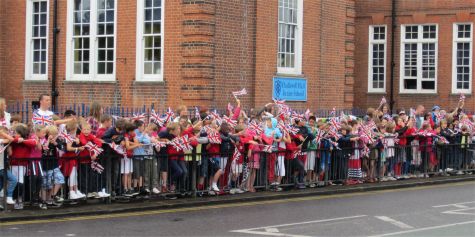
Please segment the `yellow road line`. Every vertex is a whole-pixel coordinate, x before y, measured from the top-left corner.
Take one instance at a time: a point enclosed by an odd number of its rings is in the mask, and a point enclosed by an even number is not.
[[[453,183],[437,185],[423,186],[404,188],[362,192],[355,193],[333,194],[317,196],[300,197],[296,198],[282,199],[263,201],[255,201],[238,203],[222,204],[211,205],[192,207],[178,208],[159,210],[133,212],[109,214],[103,214],[91,216],[83,216],[36,220],[16,221],[0,223],[0,226],[11,226],[15,225],[38,224],[75,221],[92,220],[115,218],[138,216],[163,214],[170,213],[185,212],[215,209],[237,207],[253,206],[257,205],[274,204],[306,201],[319,200],[333,198],[342,198],[367,195],[390,193],[392,192],[409,191],[438,188],[445,187],[449,187],[475,184],[475,181],[469,181],[467,182]]]

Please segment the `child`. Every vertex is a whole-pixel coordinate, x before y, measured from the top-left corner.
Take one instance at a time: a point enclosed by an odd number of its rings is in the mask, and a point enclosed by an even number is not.
[[[215,193],[220,191],[216,183],[220,180],[219,179],[223,173],[223,169],[221,169],[220,162],[220,144],[212,144],[210,143],[206,145],[207,154],[209,154],[208,160],[209,168],[211,169],[210,176],[214,177],[209,179],[209,187],[208,194],[211,195],[215,195]],[[218,127],[216,123],[216,121],[212,121],[211,128],[214,132],[218,132]]]
[[[228,123],[222,122],[220,129],[220,137],[221,141],[220,150],[220,162],[221,166],[220,169],[225,171],[224,179],[221,186],[230,184],[229,180],[229,176],[230,172],[233,154],[235,147],[236,142],[238,142],[239,137],[232,134],[234,130]],[[230,185],[233,186],[233,184]]]
[[[96,137],[100,139],[101,139],[106,131],[111,127],[112,127],[112,118],[110,115],[104,114],[103,116],[102,114],[100,121],[101,123],[98,130],[96,132]]]
[[[44,170],[42,179],[42,183],[41,198],[44,201],[40,207],[41,208],[46,209],[45,205],[51,205],[60,206],[64,200],[62,197],[57,195],[62,185],[66,182],[63,175],[58,167],[57,153],[58,155],[57,149],[61,150],[65,150],[65,143],[61,141],[58,137],[58,130],[56,126],[50,125],[44,128],[44,132],[45,136],[39,140],[42,146],[42,166]]]
[[[248,159],[248,166],[250,169],[250,175],[248,179],[247,188],[248,192],[256,192],[255,187],[254,189],[254,184],[256,177],[257,170],[259,170],[260,166],[260,152],[262,151],[262,147],[263,145],[261,136],[259,136],[253,132],[249,130],[249,135],[252,137],[254,142],[250,144],[247,155]]]
[[[66,151],[60,159],[59,165],[64,177],[69,177],[68,183],[69,189],[69,199],[81,199],[87,196],[78,190],[78,177],[77,162],[76,158],[78,157],[79,153],[86,149],[80,145],[80,141],[76,134],[78,126],[77,122],[73,120],[66,123],[65,129],[68,137],[65,141],[66,145]]]
[[[134,156],[133,163],[134,169],[133,176],[134,187],[136,187],[136,192],[142,193],[147,195],[150,194],[150,189],[146,185],[144,191],[140,189],[145,185],[143,185],[145,169],[145,163],[144,159],[150,159],[147,157],[153,153],[151,145],[151,139],[149,135],[145,131],[145,123],[140,120],[135,120],[134,124],[136,128],[135,131],[137,142],[143,145],[135,148],[133,152]]]
[[[262,135],[262,139],[265,145],[271,145],[273,151],[277,151],[277,144],[282,141],[282,132],[277,127],[277,121],[274,117],[266,120],[266,126],[263,134]],[[275,177],[276,155],[278,155],[274,152],[267,155],[267,175],[268,181],[272,187],[276,187],[280,185]]]
[[[137,140],[136,135],[134,131],[137,128],[133,124],[128,122],[125,126],[125,133],[124,137],[125,139],[126,157],[121,158],[121,170],[122,178],[123,192],[124,196],[129,197],[135,196],[139,194],[137,185],[135,190],[132,189],[132,182],[133,162],[133,150],[141,145]]]
[[[329,135],[326,135],[321,141],[319,145],[319,150],[320,150],[318,154],[320,159],[319,172],[317,179],[318,181],[317,185],[320,186],[324,186],[325,184],[324,179],[325,181],[325,175],[329,178],[328,176],[330,167],[331,163],[331,154],[333,147],[331,143],[331,139]],[[320,130],[324,131],[325,135],[326,134],[328,133],[330,129],[330,125],[325,123],[321,123]]]
[[[29,161],[24,159],[32,158],[31,157],[32,150],[38,145],[36,139],[29,139],[30,135],[27,126],[23,124],[17,124],[15,127],[15,135],[14,139],[9,147],[9,151],[11,159],[10,162],[10,168],[13,175],[18,180],[18,184],[17,188],[18,192],[18,198],[15,204],[14,209],[23,209],[23,202],[24,194],[23,192],[25,188],[24,184],[27,168],[29,164]]]
[[[124,130],[127,123],[125,119],[119,119],[115,122],[115,126],[107,128],[105,132],[100,137],[108,145],[104,147],[104,152],[107,159],[110,159],[110,167],[106,167],[106,169],[110,169],[111,177],[111,185],[112,195],[114,196],[120,193],[121,185],[120,179],[121,179],[120,173],[121,171],[121,161],[125,154],[123,147],[125,146],[124,135]],[[104,119],[103,128],[105,128],[109,125],[106,118]],[[117,147],[114,151],[113,147]],[[101,133],[101,131],[98,132]]]
[[[184,185],[185,180],[188,174],[188,170],[185,164],[184,160],[183,151],[179,150],[173,145],[167,145],[167,150],[169,162],[170,167],[172,172],[171,177],[172,182],[170,186],[170,192],[175,192],[176,187],[178,183],[183,184],[179,187],[185,186]],[[171,123],[167,125],[167,129],[169,134],[167,138],[170,141],[182,135],[180,124],[176,123]]]
[[[380,131],[383,137],[382,139],[383,151],[380,166],[380,175],[382,181],[392,181],[396,180],[392,175],[393,170],[391,165],[394,163],[395,149],[394,150],[396,136],[393,133],[395,127],[391,124],[387,124],[380,127]],[[386,171],[387,173],[387,177],[385,177]]]
[[[305,164],[305,169],[307,173],[306,178],[307,182],[309,183],[309,187],[312,188],[316,187],[315,181],[316,183],[315,165],[317,150],[317,144],[313,141],[309,144],[308,151],[309,149],[308,154],[307,161]],[[310,116],[308,122],[308,126],[307,126],[310,132],[315,136],[317,135],[318,129],[315,116]]]
[[[5,155],[3,150],[4,146],[8,146],[10,142],[11,142],[15,139],[8,134],[8,129],[5,127],[0,127],[0,148],[2,148],[2,152],[0,152],[0,193],[3,194],[3,182],[7,182],[6,195],[7,200],[6,201],[7,204],[11,205],[15,204],[12,197],[13,197],[13,192],[17,184],[17,179],[12,173],[10,170],[6,170],[4,166],[4,159]],[[4,175],[7,179],[8,180],[3,180]]]
[[[100,158],[104,158],[103,154],[96,154],[91,151],[85,151],[80,154],[81,158],[82,156],[81,163],[83,166],[80,173],[81,181],[81,188],[85,189],[87,185],[87,197],[102,198],[111,196],[105,191],[105,176],[98,173],[90,168],[91,162],[97,162],[102,163]],[[83,123],[82,128],[81,134],[79,136],[81,146],[85,146],[89,143],[91,143],[99,148],[103,147],[102,140],[98,138],[92,134],[92,126],[88,123]],[[88,180],[85,178],[88,177]],[[89,176],[86,175],[89,174]]]
[[[145,154],[144,159],[144,166],[145,170],[144,177],[144,185],[146,193],[151,191],[154,194],[160,194],[160,187],[158,181],[158,163],[157,159],[154,155],[153,146],[149,145],[148,147],[144,147]],[[158,128],[155,124],[151,123],[145,128],[143,135],[150,138],[151,145],[157,142],[157,136]]]

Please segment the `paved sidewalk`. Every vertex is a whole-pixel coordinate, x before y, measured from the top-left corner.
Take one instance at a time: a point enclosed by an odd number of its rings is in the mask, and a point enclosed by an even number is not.
[[[174,200],[164,200],[163,198],[151,199],[140,201],[133,201],[125,203],[115,202],[111,204],[105,204],[100,202],[84,204],[70,205],[65,205],[60,208],[51,208],[47,210],[42,210],[37,207],[29,207],[23,210],[0,211],[0,222],[23,220],[43,219],[65,217],[92,215],[151,210],[201,206],[206,205],[212,205],[230,203],[281,199],[310,196],[370,191],[402,188],[426,185],[431,185],[456,182],[471,181],[475,181],[475,175],[464,175],[462,176],[437,177],[422,179],[415,179],[375,183],[369,183],[345,186],[338,185],[319,188],[310,188],[303,190],[295,190],[280,192],[276,192],[266,191],[254,193],[247,193],[236,195],[225,195],[210,197],[186,198]]]

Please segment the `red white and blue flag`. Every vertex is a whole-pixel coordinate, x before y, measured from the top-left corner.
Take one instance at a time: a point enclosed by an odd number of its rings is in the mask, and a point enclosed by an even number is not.
[[[244,87],[242,90],[234,92],[232,92],[233,96],[236,96],[234,97],[238,96],[247,95],[247,91]]]
[[[34,113],[33,116],[32,121],[34,125],[43,125],[45,126],[54,124],[54,122],[52,118],[52,116],[42,115],[37,114],[39,113]]]

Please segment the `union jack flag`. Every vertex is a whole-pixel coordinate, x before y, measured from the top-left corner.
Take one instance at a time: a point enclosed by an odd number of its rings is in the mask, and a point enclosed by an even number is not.
[[[414,110],[416,109],[410,108],[410,112],[409,115],[411,118],[415,118],[416,111]]]
[[[314,143],[318,145],[319,143],[320,145],[321,140],[322,140],[325,134],[325,131],[319,129],[316,134],[315,136]]]
[[[302,156],[305,154],[300,150],[296,150],[298,151],[294,151],[293,156],[294,159],[300,157],[298,156]]]
[[[330,116],[333,117],[337,116],[336,115],[336,109],[337,108],[333,107],[331,113],[330,111]]]
[[[264,145],[263,149],[261,150],[264,152],[268,153],[272,153],[272,147],[273,149],[272,145]]]
[[[244,87],[242,90],[234,92],[232,92],[233,96],[236,96],[247,95],[247,91]]]
[[[309,121],[310,113],[311,113],[309,109],[307,109],[304,114],[304,115],[307,121],[308,119]]]
[[[133,121],[142,120],[140,121],[145,121],[146,119],[146,114],[144,113],[140,114],[136,114],[134,113],[131,119]]]
[[[200,113],[198,107],[195,107],[195,118],[201,119],[199,118],[201,118]]]
[[[210,118],[215,120],[220,124],[222,120],[219,114],[215,111],[213,113],[212,111],[208,117],[210,117]]]
[[[464,94],[462,93],[461,92],[459,99],[460,102],[464,101],[466,98]]]
[[[91,142],[88,142],[85,146],[85,148],[89,150],[89,152],[93,154],[95,156],[96,156],[100,155],[103,151],[103,149],[99,147],[95,144]]]
[[[0,153],[2,153],[7,149],[10,144],[9,142],[7,145],[0,144]]]
[[[461,124],[467,126],[467,127],[469,131],[473,131],[474,126],[473,122],[468,119],[463,119],[461,122]]]
[[[337,118],[334,118],[330,119],[331,128],[332,126],[335,130],[339,130],[341,128],[341,124],[338,120]]]
[[[364,143],[371,144],[372,144],[376,141],[373,139],[373,135],[371,131],[365,126],[361,126],[359,131],[359,135],[362,139]]]
[[[301,114],[296,113],[298,112],[293,111],[292,114],[292,116],[291,116],[294,121],[296,119],[301,121],[304,120],[305,116]]]
[[[222,119],[224,122],[228,123],[231,127],[235,127],[237,125],[237,121],[233,120],[225,115],[224,115]]]
[[[66,133],[68,132],[63,131],[58,135],[66,141],[66,143],[72,143],[74,142],[74,138],[70,135]]]
[[[232,158],[233,161],[237,161],[239,158],[240,160],[241,154],[237,148],[235,148]]]
[[[108,142],[108,144],[111,148],[112,149],[118,154],[123,156],[125,158],[127,157],[125,148],[121,145],[118,145],[114,143],[110,143],[110,145]]]
[[[34,113],[33,116],[32,121],[34,125],[45,125],[45,126],[54,124],[54,122],[52,118],[52,116],[40,115],[38,113]]]
[[[283,106],[285,106],[285,100],[277,100],[275,99],[273,100],[276,105],[280,107]]]
[[[445,144],[449,144],[449,142],[445,137],[441,136],[435,136],[440,140],[438,141]]]
[[[156,110],[151,110],[150,119],[150,121],[155,123],[161,127],[165,124],[165,119],[162,119],[159,114],[154,111]]]
[[[435,114],[437,121],[439,121],[439,122],[445,118],[445,113],[439,113],[441,112]]]
[[[183,151],[188,151],[193,149],[193,148],[189,140],[188,135],[185,135],[181,137],[180,140],[182,147]]]
[[[215,131],[210,131],[208,134],[208,139],[211,144],[221,144],[222,141],[219,133]]]
[[[183,150],[183,148],[182,144],[180,140],[180,137],[175,137],[177,138],[172,139],[168,144],[172,145],[177,151]]]
[[[165,115],[166,115],[165,120],[165,124],[169,122],[173,119],[174,113],[170,107],[169,107]]]
[[[377,128],[376,123],[372,120],[370,121],[369,121],[365,127],[366,129],[367,130],[373,132],[371,131],[377,130]]]
[[[97,162],[95,161],[91,161],[91,169],[95,171],[100,174],[104,171],[104,167]]]
[[[252,121],[249,125],[249,129],[255,132],[257,133],[255,134],[259,134],[258,135],[262,133],[263,131],[262,127],[254,121]]]
[[[370,150],[365,144],[362,149],[361,155],[365,157],[369,157]]]
[[[380,105],[380,107],[387,103],[386,98],[383,96],[381,100],[379,107]]]
[[[155,148],[159,149],[162,148],[166,147],[167,143],[166,142],[162,142],[158,141],[157,142],[153,144]]]
[[[338,132],[337,130],[331,128],[328,133],[328,135],[329,135],[337,140],[341,138],[341,136]]]

